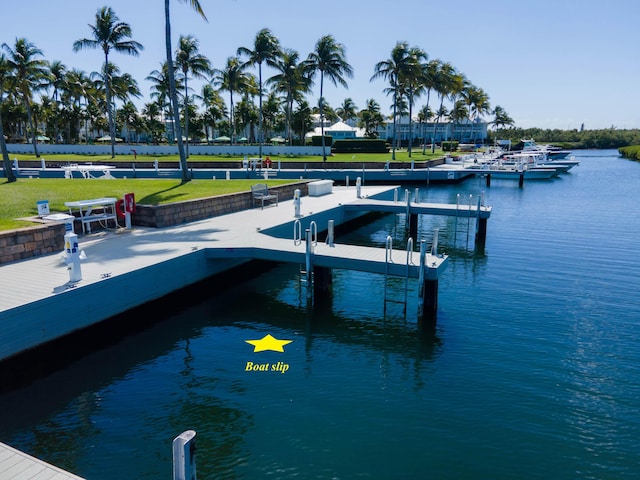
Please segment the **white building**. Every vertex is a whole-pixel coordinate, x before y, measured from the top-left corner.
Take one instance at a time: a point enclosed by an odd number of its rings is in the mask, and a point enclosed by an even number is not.
[[[420,123],[414,120],[411,126],[413,132],[411,136],[415,142],[423,142],[430,143],[433,141],[437,143],[450,140],[462,143],[476,143],[481,142],[487,138],[487,134],[488,124],[483,121],[471,121],[467,119],[453,123],[448,118],[444,118],[439,122],[434,122]],[[405,146],[409,139],[410,126],[407,118],[396,124],[396,130],[398,137]],[[393,122],[387,122],[386,124],[379,127],[377,131],[379,138],[384,139],[392,139],[394,136],[394,126]]]

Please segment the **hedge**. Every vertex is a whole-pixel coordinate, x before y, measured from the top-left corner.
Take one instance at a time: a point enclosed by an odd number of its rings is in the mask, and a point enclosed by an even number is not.
[[[340,140],[335,140],[332,151],[336,153],[388,153],[390,150],[390,146],[385,140],[377,139],[344,139]]]

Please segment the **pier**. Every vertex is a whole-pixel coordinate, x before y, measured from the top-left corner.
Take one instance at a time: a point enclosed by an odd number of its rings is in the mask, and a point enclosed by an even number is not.
[[[278,206],[252,209],[173,227],[161,228],[136,227],[131,230],[100,232],[79,237],[79,248],[87,258],[81,262],[81,281],[71,281],[68,266],[58,254],[18,261],[0,266],[0,325],[4,331],[0,346],[0,362],[100,322],[255,259],[300,264],[303,277],[317,282],[315,293],[325,290],[330,281],[330,269],[337,268],[359,270],[391,276],[420,279],[424,293],[424,318],[436,317],[438,277],[446,270],[447,257],[417,240],[411,251],[393,248],[377,248],[317,241],[317,231],[328,231],[336,225],[346,224],[372,211],[399,211],[406,206],[379,199],[389,197],[394,187],[368,186],[357,190],[353,187],[335,187],[331,193],[317,197],[303,197],[296,217],[293,201],[280,202]],[[490,207],[454,206],[409,203],[409,214],[475,215],[486,221],[490,214]]]

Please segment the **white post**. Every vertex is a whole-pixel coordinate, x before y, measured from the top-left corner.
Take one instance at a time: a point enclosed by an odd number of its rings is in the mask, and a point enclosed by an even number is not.
[[[294,192],[294,215],[297,219],[301,216],[300,211],[300,205],[301,201],[300,199],[301,193],[300,189],[296,189]]]
[[[73,232],[67,232],[64,236],[66,259],[68,266],[70,282],[78,282],[82,280],[82,275],[80,263],[80,254],[77,235]]]
[[[195,447],[195,442],[196,432],[192,430],[188,430],[177,436],[173,441],[173,480],[196,480]]]
[[[328,223],[328,231],[326,243],[331,247],[334,247],[334,220],[329,220]]]
[[[156,172],[158,172],[159,166],[158,160],[156,158],[154,161],[154,168]]]
[[[19,169],[18,160],[14,158],[14,162],[13,160],[14,166],[14,168],[17,172]]]
[[[432,247],[431,251],[431,255],[436,256],[437,254],[438,246],[438,242],[439,230],[437,227],[434,231]]]
[[[230,172],[228,169],[226,172],[226,180],[230,180]]]
[[[41,169],[46,169],[45,159],[43,157],[41,160]]]
[[[356,184],[357,198],[361,198],[361,177],[357,177],[356,182]]]

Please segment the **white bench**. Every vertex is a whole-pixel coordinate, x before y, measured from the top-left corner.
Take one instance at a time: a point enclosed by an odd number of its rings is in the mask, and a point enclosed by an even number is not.
[[[278,203],[278,194],[270,193],[266,184],[256,184],[251,187],[251,190],[253,199],[253,203],[254,209],[257,201],[259,201],[263,210],[265,201],[270,202],[274,200],[277,207]]]
[[[315,181],[308,183],[308,190],[309,196],[314,197],[321,196],[327,194],[332,193],[333,180],[320,180],[319,181]]]

